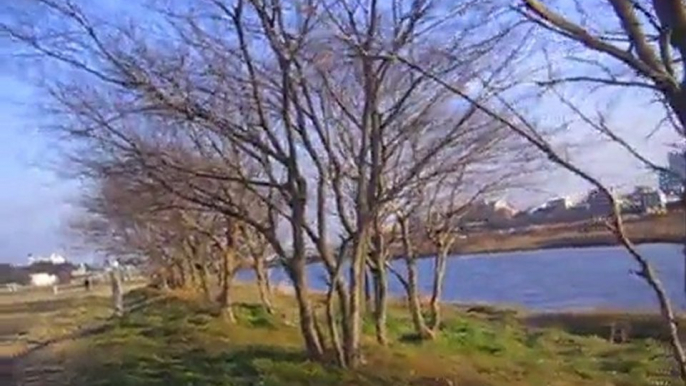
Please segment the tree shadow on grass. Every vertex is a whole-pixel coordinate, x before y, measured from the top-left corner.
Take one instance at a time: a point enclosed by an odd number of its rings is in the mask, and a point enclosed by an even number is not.
[[[97,384],[103,386],[139,386],[148,385],[181,386],[192,385],[196,386],[209,385],[275,385],[280,384],[305,385],[334,384],[329,382],[322,383],[322,378],[308,370],[312,367],[299,351],[266,346],[250,346],[219,353],[211,353],[201,348],[197,348],[174,352],[157,352],[151,355],[142,356],[135,352],[125,353],[123,357],[116,361],[101,363],[84,362],[73,385],[82,386]]]
[[[141,386],[145,385],[178,386],[192,385],[197,386],[214,385],[251,386],[280,386],[284,385],[301,386],[340,386],[344,385],[373,386],[394,386],[399,384],[398,380],[380,376],[370,371],[347,371],[309,361],[301,350],[262,345],[250,345],[217,354],[198,348],[177,353],[125,360],[121,362],[88,367],[90,374],[72,385],[77,386],[90,386],[96,384],[102,386]]]
[[[271,329],[276,329],[276,324],[273,315],[269,314],[261,304],[241,303],[236,303],[234,308],[238,318],[246,323],[251,327]]]
[[[398,341],[405,344],[417,345],[421,345],[427,341],[421,337],[421,335],[413,332],[411,333],[406,333],[399,336]]]

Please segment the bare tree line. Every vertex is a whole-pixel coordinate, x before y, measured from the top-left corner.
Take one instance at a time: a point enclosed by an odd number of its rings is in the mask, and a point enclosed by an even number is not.
[[[601,190],[614,205],[607,224],[639,265],[639,274],[656,293],[682,377],[686,381],[686,363],[670,301],[650,265],[625,235],[616,199],[604,183],[559,153],[550,140],[551,129],[529,118],[531,108],[516,101],[517,91],[535,88],[516,76],[533,30],[539,27],[631,69],[631,73],[606,71],[605,58],[595,60],[582,76],[561,76],[548,64],[545,79],[536,80],[542,96],[557,95],[572,114],[646,163],[655,166],[611,127],[601,114],[587,113],[555,89],[578,81],[645,89],[658,94],[670,123],[683,138],[683,62],[681,56],[683,4],[678,1],[646,2],[615,0],[606,2],[619,22],[617,30],[600,29],[565,18],[566,7],[556,11],[536,1],[523,1],[515,7],[497,2],[309,0],[305,1],[205,0],[187,4],[154,1],[143,8],[141,20],[113,20],[85,3],[67,0],[33,0],[27,5],[9,6],[12,17],[0,23],[0,33],[27,53],[51,62],[56,75],[46,78],[56,132],[72,145],[71,165],[93,185],[84,205],[90,215],[80,224],[91,242],[114,253],[144,256],[166,285],[194,285],[212,301],[211,274],[221,290],[217,298],[230,320],[232,277],[243,266],[255,269],[264,306],[271,311],[264,259],[273,254],[287,273],[294,287],[305,350],[314,361],[333,357],[339,366],[354,367],[361,362],[361,329],[366,285],[373,289],[372,311],[378,344],[387,344],[388,273],[398,275],[407,292],[407,304],[418,337],[429,340],[440,332],[440,301],[447,256],[459,231],[458,221],[472,202],[512,186],[531,165],[533,150]],[[417,284],[415,239],[428,238],[436,248],[429,315],[425,320]],[[329,289],[323,306],[313,300],[305,269],[310,256],[317,255],[326,270]],[[390,268],[391,249],[400,246],[407,268],[406,277]],[[40,24],[41,18],[60,21]]]

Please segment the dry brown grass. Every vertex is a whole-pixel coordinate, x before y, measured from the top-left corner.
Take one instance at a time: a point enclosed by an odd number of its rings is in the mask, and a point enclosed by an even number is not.
[[[67,290],[61,290],[56,296],[51,290],[42,288],[25,290],[13,293],[4,293],[0,295],[0,357],[6,357],[19,355],[33,347],[55,338],[72,334],[90,324],[103,322],[111,316],[110,299],[110,290],[108,285],[100,285],[87,292],[81,287],[73,287]],[[141,282],[128,285],[128,289],[140,287]]]

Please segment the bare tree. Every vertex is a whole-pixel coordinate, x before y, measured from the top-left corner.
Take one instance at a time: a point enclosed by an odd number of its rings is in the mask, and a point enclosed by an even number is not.
[[[266,311],[271,314],[274,310],[271,299],[272,295],[272,291],[268,271],[267,260],[270,250],[269,245],[264,239],[262,235],[249,226],[244,225],[240,227],[240,235],[244,245],[244,252],[252,262],[252,267],[254,271],[260,299]]]
[[[650,99],[659,102],[665,115],[651,131],[638,132],[647,139],[664,126],[675,131],[680,143],[676,147],[682,149],[686,136],[686,96],[684,88],[686,81],[686,64],[683,59],[686,52],[686,5],[680,0],[656,1],[626,0],[610,0],[601,5],[583,5],[577,1],[575,7],[554,7],[535,0],[524,0],[516,10],[528,20],[541,28],[548,38],[557,37],[562,39],[547,45],[553,49],[561,44],[577,48],[561,58],[569,62],[556,66],[550,62],[542,79],[537,79],[542,91],[557,98],[570,114],[591,128],[600,136],[614,143],[647,167],[655,171],[672,174],[686,185],[686,177],[661,166],[647,155],[641,153],[628,137],[615,130],[605,111],[588,111],[581,103],[565,96],[564,90],[573,87],[605,91],[598,98],[607,98],[612,91],[626,93],[632,91],[633,100]],[[678,339],[676,321],[661,284],[647,264],[638,259],[641,267],[638,275],[645,279],[657,295],[663,315],[671,333],[674,356],[679,365],[682,380],[686,383],[686,357]],[[623,244],[628,244],[625,236],[617,234]],[[686,194],[681,199],[686,207]],[[613,227],[621,230],[621,225]]]
[[[391,268],[391,272],[396,276],[405,289],[409,310],[417,337],[421,339],[433,339],[439,334],[441,321],[440,302],[448,256],[456,240],[460,235],[462,224],[461,218],[471,211],[476,201],[501,193],[507,188],[514,188],[513,177],[516,172],[519,179],[524,177],[526,169],[525,164],[513,162],[507,163],[510,169],[503,173],[498,170],[504,168],[488,164],[493,154],[502,152],[505,148],[493,144],[499,142],[495,138],[489,138],[488,145],[482,142],[471,143],[469,157],[463,158],[459,166],[454,173],[441,176],[439,180],[429,182],[420,187],[400,201],[395,212],[396,228],[393,232],[402,244],[402,256],[405,263],[406,276]],[[431,295],[428,305],[428,322],[423,311],[422,298],[419,289],[419,278],[417,268],[417,260],[426,255],[429,250],[433,254],[434,266],[431,282]],[[494,137],[497,132],[491,132]],[[504,159],[500,153],[499,158]]]
[[[301,113],[294,121],[294,105],[292,92],[295,88],[291,47],[283,44],[295,44],[296,40],[274,23],[273,12],[284,12],[274,4],[238,2],[231,6],[222,2],[205,2],[206,9],[227,22],[231,29],[229,41],[216,38],[206,19],[182,17],[190,10],[164,9],[163,14],[179,36],[165,36],[169,42],[174,40],[189,49],[170,51],[126,26],[108,23],[108,28],[96,27],[93,14],[71,2],[36,1],[37,5],[63,21],[53,29],[38,31],[15,25],[3,28],[14,39],[40,54],[66,65],[86,77],[81,84],[56,84],[52,90],[62,112],[79,119],[78,129],[62,128],[73,138],[98,147],[98,156],[130,157],[152,178],[175,196],[187,201],[213,210],[237,221],[243,222],[257,231],[269,242],[293,281],[299,306],[302,333],[308,353],[314,360],[323,357],[323,349],[315,330],[311,301],[305,275],[307,256],[306,212],[309,192],[301,157],[299,136],[307,129]],[[269,214],[267,222],[255,217],[228,192],[231,185],[243,188],[267,206]],[[246,27],[253,22],[262,27],[258,36],[259,43],[250,43]],[[254,52],[255,44],[270,46],[275,58],[258,57]],[[280,220],[287,220],[290,241],[276,238]],[[241,163],[246,159],[259,166],[258,176],[246,174]],[[69,44],[82,49],[64,52],[62,44]],[[74,34],[61,34],[65,29],[74,29]],[[304,29],[312,17],[308,15],[303,22]],[[211,95],[212,103],[204,103]]]
[[[430,73],[414,62],[398,56],[398,60],[406,64],[414,70],[429,76],[440,85],[477,107],[480,111],[501,122],[543,154],[552,162],[586,181],[603,194],[611,204],[607,225],[615,235],[619,244],[623,246],[638,265],[640,269],[635,273],[646,282],[656,296],[664,322],[670,335],[670,344],[674,358],[678,365],[682,380],[686,383],[686,359],[679,335],[675,313],[664,287],[646,257],[641,254],[626,235],[618,202],[611,190],[600,180],[578,166],[557,151],[555,146],[543,135],[540,127],[534,124],[524,115],[525,111],[515,107],[515,104],[502,97],[498,98],[490,104],[478,100],[465,91],[458,88],[443,80],[440,76]],[[505,108],[509,116],[499,112],[500,108]]]
[[[493,165],[479,165],[476,160],[472,166],[473,170],[468,174],[477,174],[473,176],[465,176],[463,172],[451,179],[447,178],[438,182],[436,187],[429,194],[421,208],[422,226],[425,236],[431,243],[435,252],[431,295],[429,303],[429,329],[433,331],[434,336],[439,331],[441,324],[441,313],[440,306],[448,255],[452,252],[455,242],[460,236],[464,236],[462,218],[470,213],[475,203],[479,200],[498,195],[506,190],[515,188],[515,183],[523,181],[528,166],[523,163],[523,159],[516,160],[512,159],[507,163],[508,169],[503,166],[505,157],[500,157]],[[488,154],[490,149],[482,148],[479,155],[487,159],[478,160],[482,163],[488,163]],[[514,181],[515,175],[519,181]]]
[[[432,39],[443,36],[437,27],[478,2],[395,1],[388,7],[380,2],[316,1],[205,0],[191,6],[161,2],[153,4],[156,28],[145,28],[146,22],[111,18],[86,5],[66,0],[34,0],[31,5],[61,22],[44,27],[19,19],[0,24],[0,30],[25,50],[56,63],[56,72],[46,81],[61,134],[83,153],[75,155],[84,170],[124,160],[185,207],[179,214],[184,230],[196,228],[179,240],[189,276],[209,295],[208,268],[219,260],[223,293],[228,295],[237,250],[236,231],[246,227],[266,242],[293,281],[305,348],[310,358],[323,361],[327,348],[317,320],[305,270],[312,250],[316,251],[327,270],[331,288],[326,310],[332,344],[340,366],[355,366],[360,362],[362,298],[367,262],[375,264],[377,339],[385,344],[385,248],[379,229],[389,212],[388,205],[420,185],[452,171],[453,162],[440,163],[474,128],[475,108],[463,104],[453,115],[455,99],[443,89],[436,89],[425,74],[406,76],[403,65],[385,55],[411,52],[426,57],[431,70],[467,88],[484,78],[479,75],[494,42],[472,45],[471,32],[479,23],[470,17],[457,24],[460,36],[449,44],[449,54],[435,54]],[[196,213],[209,213],[220,225],[192,224]],[[332,222],[342,229],[346,247],[334,248]],[[255,213],[241,198],[248,196],[263,208]],[[220,250],[221,260],[209,257],[212,250]],[[340,273],[346,263],[350,268],[347,277]],[[337,297],[338,311],[333,308],[333,294]],[[483,87],[484,97],[494,91]]]
[[[387,287],[386,270],[388,247],[383,230],[390,216],[392,203],[416,186],[442,174],[451,173],[449,161],[439,168],[440,160],[451,156],[451,150],[459,144],[472,121],[474,109],[464,108],[458,118],[448,119],[445,113],[453,102],[447,94],[432,87],[425,76],[407,75],[401,66],[383,57],[382,53],[413,51],[423,56],[426,64],[447,77],[466,84],[473,80],[488,52],[486,46],[472,48],[467,38],[475,26],[464,22],[459,37],[450,43],[450,54],[461,52],[460,61],[449,55],[436,55],[430,38],[435,37],[435,27],[449,15],[454,15],[475,6],[474,2],[432,4],[425,1],[393,2],[389,9],[374,1],[356,4],[344,1],[333,1],[326,10],[324,22],[329,32],[317,36],[314,58],[319,85],[325,91],[311,99],[327,101],[328,110],[319,113],[337,124],[333,127],[325,126],[324,135],[319,134],[321,148],[325,150],[325,163],[329,165],[332,190],[337,207],[336,214],[350,241],[350,291],[347,310],[349,323],[343,325],[345,350],[354,355],[359,352],[359,333],[362,292],[365,286],[365,267],[369,267],[373,274],[375,297],[374,315],[377,341],[384,345],[387,341],[385,329]],[[331,146],[331,137],[339,140],[338,146]]]
[[[591,6],[578,3],[576,7],[555,9],[536,0],[523,0],[517,10],[529,20],[570,42],[584,48],[586,53],[594,52],[595,56],[588,55],[583,59],[584,52],[570,55],[567,59],[576,61],[577,75],[555,74],[542,82],[548,84],[577,83],[646,90],[656,96],[666,107],[666,119],[682,138],[686,135],[686,99],[683,87],[686,74],[683,57],[686,53],[686,8],[680,0],[656,1],[628,0],[610,0],[605,3]]]

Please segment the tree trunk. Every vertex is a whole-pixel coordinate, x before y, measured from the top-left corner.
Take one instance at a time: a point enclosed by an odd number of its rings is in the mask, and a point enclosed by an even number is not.
[[[322,352],[325,353],[326,351],[326,337],[323,330],[322,329],[319,322],[319,318],[317,314],[316,308],[314,308],[313,311],[313,322],[317,338],[320,343],[322,347]]]
[[[182,263],[177,263],[176,268],[178,272],[178,276],[179,282],[177,283],[179,287],[185,288],[188,284],[186,271]]]
[[[438,251],[434,259],[434,271],[432,291],[432,296],[430,302],[430,310],[432,319],[430,328],[436,333],[440,328],[441,319],[440,308],[440,304],[442,293],[446,267],[448,248],[446,245],[439,245]]]
[[[400,224],[405,255],[405,259],[407,270],[407,278],[405,285],[407,296],[408,306],[416,334],[421,339],[433,338],[433,333],[427,326],[421,312],[421,304],[419,298],[417,278],[416,261],[410,233],[407,218],[400,218]]]
[[[160,286],[163,291],[168,291],[174,286],[175,276],[174,271],[172,267],[167,267],[162,269],[161,269],[159,274],[161,281]]]
[[[203,293],[204,298],[208,303],[212,303],[212,298],[208,280],[208,272],[206,264],[202,263],[197,263],[197,271],[199,278],[200,286]]]
[[[187,270],[191,285],[194,290],[197,290],[198,286],[198,281],[196,269],[191,259],[186,259],[186,261],[188,268]]]
[[[372,284],[372,280],[370,280],[369,270],[365,268],[364,273],[364,289],[365,309],[365,313],[371,313],[374,308],[370,285]]]
[[[343,279],[342,279],[340,274],[335,274],[335,266],[333,271],[329,274],[332,275],[336,294],[338,298],[340,316],[344,321],[349,319],[350,315],[350,302],[350,298],[348,290]],[[345,324],[343,327],[344,339],[347,334]]]
[[[349,317],[349,303],[350,299],[348,289],[345,282],[341,276],[340,271],[340,260],[344,257],[340,256],[334,258],[329,250],[327,245],[318,245],[318,249],[322,257],[322,259],[328,274],[335,289],[335,292],[339,300],[339,310],[341,318],[346,319]],[[345,329],[344,330],[344,334],[346,334]]]
[[[221,291],[219,296],[220,306],[223,314],[226,319],[232,323],[236,321],[232,306],[231,289],[235,272],[236,256],[236,234],[238,230],[235,223],[231,218],[226,217],[225,245],[221,249],[221,243],[219,243],[222,256],[220,275]]]
[[[354,244],[354,252],[350,270],[350,287],[348,313],[347,317],[343,316],[344,338],[344,349],[345,359],[348,366],[353,368],[357,366],[360,360],[361,313],[363,290],[365,271],[365,261],[367,254],[367,233],[366,229],[361,229]]]
[[[374,222],[373,249],[371,255],[372,264],[370,266],[374,283],[374,319],[376,338],[378,344],[387,345],[387,333],[386,329],[387,311],[387,291],[388,287],[386,265],[386,248],[382,231],[378,218]]]
[[[344,257],[344,251],[339,251],[340,255],[333,257],[328,249],[326,245],[319,244],[318,248],[330,279],[329,287],[327,292],[326,309],[327,323],[332,345],[337,362],[342,367],[348,367],[346,352],[339,333],[339,322],[335,315],[333,295],[335,293],[338,299],[338,308],[343,330],[343,342],[347,342],[348,334],[351,332],[349,324],[346,324],[350,319],[348,308],[350,299],[348,289],[341,275],[341,269]]]
[[[334,285],[330,285],[327,292],[326,305],[327,324],[332,346],[338,365],[343,368],[347,367],[347,365],[343,349],[341,345],[340,335],[338,329],[337,321],[334,310]],[[333,283],[338,278],[338,268],[336,274],[335,272]]]
[[[222,313],[226,319],[232,323],[236,321],[233,310],[230,290],[232,285],[234,269],[233,265],[235,257],[232,247],[230,247],[223,253],[222,264],[222,275],[221,282],[222,286],[220,295],[219,297]]]
[[[111,267],[110,275],[112,294],[113,309],[115,317],[122,317],[124,314],[123,293],[121,272],[118,267]]]
[[[388,342],[387,337],[387,330],[386,326],[387,322],[387,293],[388,285],[387,272],[384,266],[381,268],[375,268],[373,276],[374,280],[375,300],[374,318],[375,324],[376,342],[382,345],[387,345]]]
[[[417,336],[421,339],[430,339],[434,337],[433,331],[428,328],[423,316],[419,296],[416,263],[414,258],[409,257],[405,259],[407,267],[408,279],[407,281],[408,285],[407,290],[408,294],[408,303],[413,325]]]
[[[271,284],[271,280],[270,269],[272,268],[266,268],[265,271],[265,285],[266,293],[269,295],[270,299],[273,294],[273,290]]]
[[[271,302],[271,294],[269,282],[265,268],[263,256],[254,256],[254,267],[256,278],[258,290],[261,302],[264,308],[269,314],[273,314],[273,308]]]
[[[317,361],[321,361],[324,356],[322,344],[318,338],[314,322],[314,317],[311,303],[309,297],[309,292],[307,288],[307,284],[304,271],[304,262],[300,261],[293,261],[289,269],[290,275],[293,282],[296,298],[298,305],[301,333],[303,337],[308,357],[312,360]]]
[[[307,189],[304,180],[298,180],[292,176],[288,176],[291,180],[288,182],[293,185],[296,195],[291,204],[292,211],[291,228],[293,240],[293,256],[287,268],[294,286],[298,307],[301,331],[304,340],[307,353],[310,359],[322,362],[324,355],[322,344],[318,338],[314,323],[315,323],[310,299],[305,270],[305,265],[307,260],[304,236],[305,212]]]

